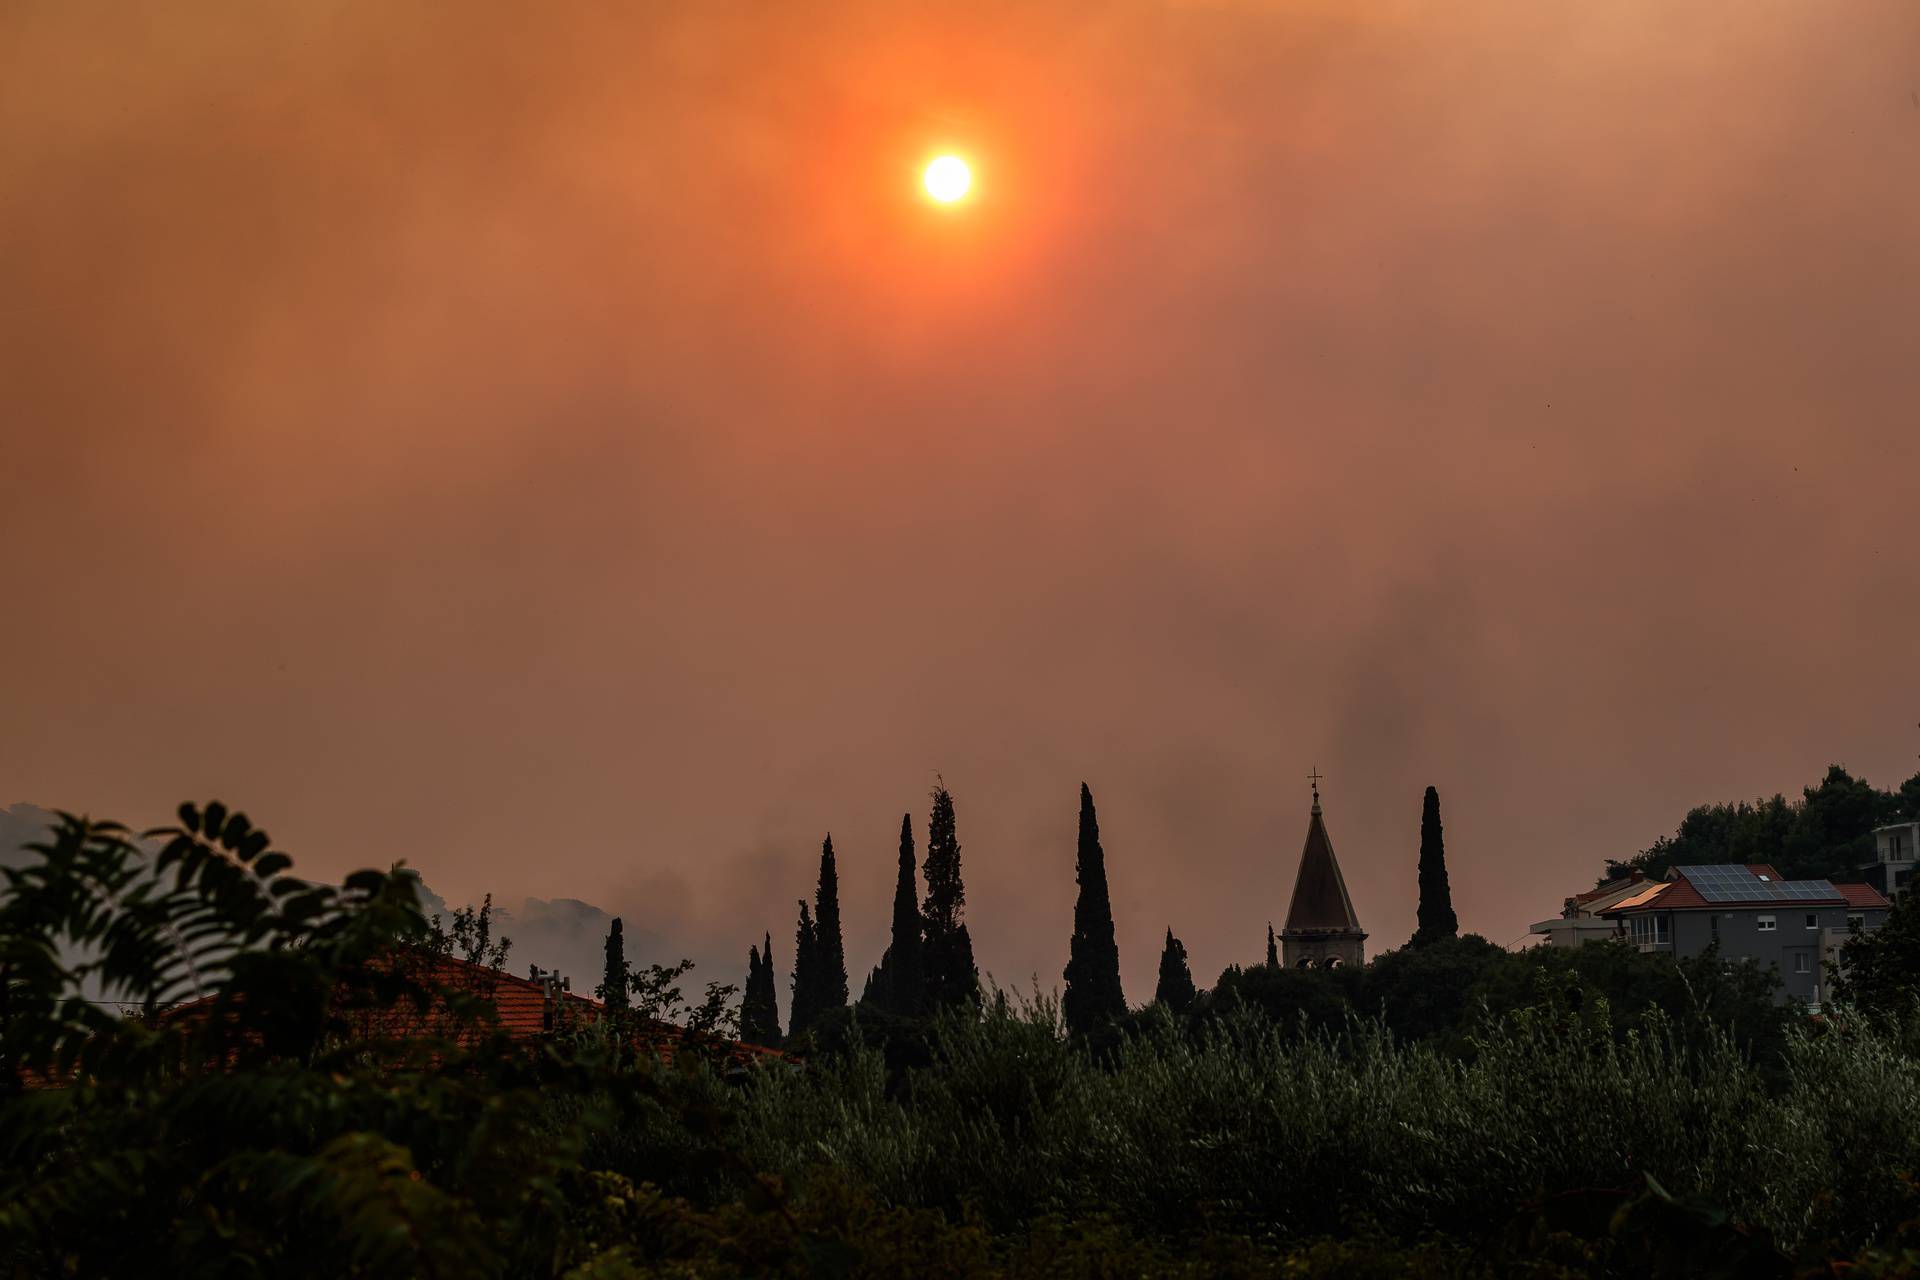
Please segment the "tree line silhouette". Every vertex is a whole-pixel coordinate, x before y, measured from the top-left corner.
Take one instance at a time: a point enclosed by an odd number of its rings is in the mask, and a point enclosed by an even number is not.
[[[818,879],[811,904],[800,900],[785,1030],[782,1026],[770,932],[750,953],[739,1013],[740,1035],[750,1043],[776,1047],[815,1032],[830,1015],[852,1006],[871,1013],[912,1022],[956,1005],[981,1003],[980,981],[964,911],[966,901],[953,796],[941,778],[932,791],[924,862],[917,864],[913,814],[902,817],[889,945],[869,971],[857,1001],[850,1001],[835,856],[830,834],[823,841]],[[1879,823],[1920,816],[1920,774],[1893,791],[1879,791],[1835,766],[1796,803],[1778,797],[1752,804],[1705,806],[1691,811],[1677,832],[1630,860],[1609,862],[1609,875],[1635,870],[1655,878],[1675,861],[1722,862],[1773,856],[1809,875],[1844,879],[1874,849],[1870,829]],[[1077,894],[1060,1012],[1074,1036],[1093,1036],[1127,1018],[1105,861],[1093,794],[1081,784],[1076,867]],[[1419,838],[1417,927],[1407,946],[1428,955],[1435,944],[1459,940],[1459,923],[1451,898],[1439,794],[1429,785],[1422,798]],[[1210,997],[1194,982],[1185,943],[1167,926],[1153,1002],[1180,1015]],[[1282,967],[1277,937],[1269,922],[1263,966],[1230,966],[1212,996]],[[702,1022],[716,1026],[714,997],[735,989],[709,983]],[[605,990],[638,992],[646,977],[636,973],[624,983],[610,978]],[[652,989],[680,976],[685,968],[650,972]],[[618,920],[608,938],[610,967],[619,948]]]
[[[941,779],[932,790],[924,865],[917,865],[912,813],[902,814],[890,940],[878,964],[870,969],[856,1004],[860,1009],[903,1020],[924,1018],[946,1008],[981,1001],[980,979],[964,914],[966,900],[953,795]],[[770,932],[750,950],[739,1015],[741,1039],[773,1048],[803,1038],[850,1002],[835,856],[830,833],[823,841],[813,901],[799,900],[786,1027],[782,1030]],[[1076,857],[1077,896],[1062,998],[1062,1017],[1071,1034],[1090,1037],[1127,1017],[1105,859],[1093,794],[1082,782]],[[1457,919],[1451,904],[1436,788],[1426,789],[1421,827],[1419,930],[1411,941],[1421,944],[1457,935]],[[1183,1014],[1199,998],[1185,944],[1167,927],[1153,1002]],[[1275,935],[1269,923],[1265,964],[1279,967]],[[609,955],[618,942],[618,921],[608,939]]]

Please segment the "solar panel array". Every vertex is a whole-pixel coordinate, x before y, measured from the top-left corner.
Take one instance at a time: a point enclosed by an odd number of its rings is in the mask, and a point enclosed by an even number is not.
[[[1781,881],[1763,879],[1743,866],[1715,865],[1674,868],[1709,902],[1771,902],[1782,901],[1841,900],[1842,896],[1828,880]]]

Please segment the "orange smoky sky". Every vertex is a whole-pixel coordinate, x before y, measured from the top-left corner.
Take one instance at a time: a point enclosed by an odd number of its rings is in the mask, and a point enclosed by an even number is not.
[[[1836,760],[1886,786],[1913,772],[1920,704],[1920,9],[1908,0],[1297,2],[562,5],[15,1],[0,31],[0,797],[154,823],[189,796],[245,805],[316,875],[405,857],[447,896],[582,897],[730,978],[765,930],[783,969],[823,832],[836,838],[854,983],[883,948],[898,822],[941,772],[956,794],[972,925],[982,965],[1003,981],[1057,985],[1070,931],[1077,784],[1099,801],[1129,995],[1147,998],[1162,930],[1183,936],[1204,984],[1228,962],[1257,959],[1290,889],[1318,764],[1334,839],[1374,950],[1411,932],[1421,789],[1439,786],[1462,925],[1505,943],[1702,801],[1799,788]],[[918,171],[943,149],[969,158],[975,191],[951,210],[925,201]]]

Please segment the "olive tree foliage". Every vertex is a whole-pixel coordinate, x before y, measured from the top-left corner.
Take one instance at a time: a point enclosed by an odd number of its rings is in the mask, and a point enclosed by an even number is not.
[[[493,911],[491,894],[487,893],[479,908],[469,905],[453,910],[449,923],[444,927],[438,914],[429,918],[424,943],[428,950],[438,954],[453,956],[487,968],[504,971],[513,941],[504,935],[496,939],[492,935]]]
[[[1246,1007],[1203,1025],[1184,1024],[1158,1004],[1138,1014],[1119,1053],[1095,1055],[1067,1034],[1057,1001],[990,999],[980,1015],[951,1011],[933,1021],[931,1061],[897,1080],[879,1050],[858,1044],[801,1072],[758,1076],[745,1092],[752,1162],[803,1188],[816,1179],[853,1180],[889,1204],[946,1210],[1011,1232],[1046,1216],[1108,1215],[1142,1232],[1181,1238],[1202,1206],[1211,1228],[1284,1241],[1347,1234],[1360,1221],[1392,1238],[1479,1237],[1536,1200],[1646,1185],[1646,1180],[1765,1233],[1789,1252],[1837,1257],[1899,1231],[1920,1205],[1909,1171],[1920,1166],[1920,1063],[1872,1025],[1842,1035],[1795,1032],[1784,1043],[1784,1072],[1778,1080],[1751,1061],[1731,1034],[1710,1024],[1692,1028],[1656,1009],[1624,1032],[1604,995],[1543,989],[1540,1000],[1478,1027],[1470,1059],[1396,1037],[1381,1020],[1352,1017],[1304,1034]]]
[[[214,803],[181,807],[178,825],[136,837],[121,825],[63,814],[26,865],[0,869],[0,1255],[22,1274],[479,1275],[550,1272],[585,1248],[567,1205],[578,1198],[587,1135],[658,1109],[668,1085],[605,1034],[513,1043],[493,1024],[490,1005],[433,983],[431,929],[421,915],[414,876],[403,869],[358,871],[337,888],[292,877],[291,860],[243,815]],[[549,1121],[554,1098],[573,1099],[573,1122],[557,1127]]]
[[[680,982],[695,967],[693,960],[684,958],[672,965],[651,964],[633,971],[629,976],[630,1008],[642,1020],[677,1023],[694,1035],[715,1034],[730,1037],[740,1033],[740,1007],[730,1002],[741,989],[735,984],[708,981],[697,1003],[690,1002],[681,989]]]
[[[1828,966],[1832,999],[1892,1023],[1904,1020],[1920,1030],[1920,898],[1911,890],[1897,895],[1883,925],[1875,931],[1856,934],[1844,945],[1841,964]]]

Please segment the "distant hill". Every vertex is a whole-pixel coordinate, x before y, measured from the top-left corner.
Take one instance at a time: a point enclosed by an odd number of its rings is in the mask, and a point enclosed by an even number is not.
[[[23,866],[30,856],[23,851],[23,845],[41,840],[47,833],[48,828],[58,820],[53,812],[22,803],[9,807],[0,807],[0,865]]]
[[[526,897],[516,907],[495,903],[493,933],[513,941],[506,968],[524,976],[532,964],[567,976],[575,993],[591,996],[604,970],[604,943],[613,915],[596,905],[575,898],[546,899]],[[636,963],[668,962],[679,958],[662,935],[638,928],[626,929],[626,954]],[[428,915],[450,916],[450,907],[444,898],[423,883],[423,905]]]

